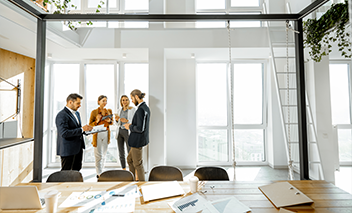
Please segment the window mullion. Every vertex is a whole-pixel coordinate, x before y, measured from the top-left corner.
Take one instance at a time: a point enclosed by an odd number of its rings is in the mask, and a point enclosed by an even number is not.
[[[231,6],[231,0],[225,0],[225,13],[228,14],[229,14],[229,13]]]
[[[352,100],[352,62],[349,62],[348,65],[348,69],[349,83],[348,81],[349,87],[349,96],[350,102],[349,100],[350,105],[349,103],[350,107],[349,105],[350,109],[350,124],[352,124],[352,102],[351,104]]]
[[[54,94],[53,90],[55,82],[53,78],[53,63],[50,63],[49,81],[50,82],[48,82],[50,86],[48,87],[49,89],[49,101],[48,105],[49,109],[48,116],[49,114],[48,123],[49,128],[48,131],[48,139],[47,143],[48,143],[47,149],[47,153],[49,153],[47,156],[47,167],[51,162],[52,164],[52,160],[51,159],[53,158],[52,154],[53,146],[51,138],[52,138],[53,132],[51,131],[54,131],[55,127],[53,124],[53,116],[54,118],[53,111],[53,103],[54,97],[53,99]]]
[[[80,71],[79,80],[80,78],[79,85],[79,93],[82,94],[82,95],[86,101],[87,101],[86,95],[87,96],[86,92],[85,77],[85,65],[84,63],[80,63]],[[87,103],[88,102],[85,102],[86,104],[82,104],[81,110],[81,116],[82,122],[83,124],[87,123],[88,119],[86,115],[87,115],[87,106],[86,108]]]

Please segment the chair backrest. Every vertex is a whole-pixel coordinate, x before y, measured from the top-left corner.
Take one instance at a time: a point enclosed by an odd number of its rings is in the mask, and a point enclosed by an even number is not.
[[[220,167],[201,167],[196,170],[194,175],[198,177],[200,181],[201,180],[216,180],[223,181],[221,180],[228,181],[229,181],[229,178],[227,173],[226,170]]]
[[[82,174],[78,171],[74,170],[62,170],[64,171],[60,171],[52,173],[48,178],[46,182],[83,182],[83,178]]]
[[[176,167],[170,166],[155,166],[151,171],[149,175],[149,181],[183,181],[183,175],[180,169]]]
[[[102,173],[101,174],[99,178],[98,177],[98,182],[106,182],[123,181],[134,181],[134,177],[132,173],[130,171],[124,170],[108,170],[110,171],[106,171]]]

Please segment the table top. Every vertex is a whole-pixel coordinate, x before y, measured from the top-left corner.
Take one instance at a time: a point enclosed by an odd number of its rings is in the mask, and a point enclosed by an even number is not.
[[[263,194],[257,187],[273,183],[269,181],[207,181],[200,191],[204,192],[199,194],[208,200],[212,201],[229,197],[234,196],[244,204],[251,208],[253,213],[275,213],[279,212],[267,198]],[[339,213],[344,212],[348,212],[352,213],[352,195],[346,192],[332,184],[325,181],[316,180],[305,180],[301,181],[287,181],[314,201],[315,210],[300,210],[296,212],[334,212]],[[137,184],[139,187],[145,185],[161,183],[156,181],[154,182],[100,182],[94,183],[90,182],[80,183],[23,183],[18,185],[32,185],[36,186],[41,194],[53,190],[57,190],[61,192],[61,196],[58,203],[59,205],[73,192],[82,192],[91,186],[93,191],[113,190],[128,185]],[[182,196],[172,197],[148,202],[144,202],[142,197],[136,199],[135,212],[174,212],[167,203],[175,201]],[[179,182],[185,193],[190,194],[190,189],[187,182]],[[69,208],[58,208],[59,212],[74,212],[78,207],[71,207]],[[45,212],[45,208],[41,210],[24,211],[26,212]],[[19,210],[15,211],[6,210],[5,212],[25,212]]]

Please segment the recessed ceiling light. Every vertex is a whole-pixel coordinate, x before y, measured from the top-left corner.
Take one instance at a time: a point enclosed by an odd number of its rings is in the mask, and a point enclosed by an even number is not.
[[[193,52],[191,55],[191,58],[195,58],[195,54]]]
[[[127,54],[125,53],[123,53],[122,58],[127,58]]]

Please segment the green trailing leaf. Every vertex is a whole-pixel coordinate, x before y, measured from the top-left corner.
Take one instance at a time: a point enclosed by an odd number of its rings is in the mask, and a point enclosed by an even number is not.
[[[347,58],[351,58],[352,54],[351,50],[347,47],[351,47],[351,43],[348,38],[350,34],[345,31],[348,26],[349,21],[348,12],[348,1],[346,0],[344,3],[334,4],[331,7],[319,20],[313,19],[309,19],[303,23],[303,30],[305,34],[304,43],[304,48],[310,48],[309,53],[313,61],[319,62],[324,55],[328,55],[331,51],[332,45],[328,42],[338,42],[339,51],[342,51],[341,55]],[[329,51],[325,52],[321,47],[328,48]]]
[[[77,9],[77,6],[73,4],[71,4],[71,0],[62,0],[64,1],[56,0],[43,0],[43,3],[42,3],[44,7],[48,4],[52,4],[55,8],[53,12],[53,14],[66,14],[70,11],[69,8],[72,8]],[[78,22],[74,21],[66,21],[68,22],[64,22],[67,27],[72,30],[77,30],[77,24],[81,24],[81,22],[79,20]],[[102,0],[100,0],[99,4],[98,4],[97,8],[102,8],[102,6],[100,6],[105,4],[106,3]],[[94,24],[90,21],[89,21],[85,23],[89,26]],[[99,13],[101,11],[97,9],[95,13]],[[37,0],[31,0],[35,2]]]

